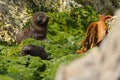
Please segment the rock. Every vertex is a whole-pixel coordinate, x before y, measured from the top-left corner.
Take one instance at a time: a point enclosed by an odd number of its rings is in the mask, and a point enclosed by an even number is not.
[[[27,1],[29,0],[21,0],[23,1],[19,0],[0,0],[0,41],[4,41],[10,44],[14,43],[15,41],[15,36],[16,32],[20,30],[21,29],[26,26],[26,24],[30,18],[33,11],[33,6],[35,10],[36,7],[32,1],[33,0]]]
[[[112,26],[110,33],[106,36],[106,38],[101,44],[99,48],[96,48],[98,47],[92,49],[86,56],[81,58],[74,61],[69,64],[62,66],[58,69],[58,71],[56,75],[56,80],[120,80],[120,25],[119,27],[120,23],[120,10],[116,10],[118,11],[114,14],[118,16],[116,17],[114,22],[110,25]]]

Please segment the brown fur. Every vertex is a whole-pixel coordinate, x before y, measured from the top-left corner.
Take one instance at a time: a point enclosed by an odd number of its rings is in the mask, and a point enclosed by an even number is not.
[[[100,15],[99,16],[99,21],[91,23],[88,27],[87,30],[85,38],[82,43],[82,48],[81,49],[76,51],[76,53],[78,53],[79,54],[84,52],[90,49],[91,48],[92,48],[97,45],[99,45],[101,41],[105,38],[107,31],[107,27],[105,23],[105,20],[113,17],[109,15],[106,16]]]
[[[49,18],[45,13],[41,12],[36,12],[38,13],[35,13],[31,19],[31,21],[28,29],[23,29],[25,30],[19,31],[16,35],[16,42],[19,43],[24,39],[29,38],[33,38],[37,40],[41,40],[46,39],[48,24]]]
[[[50,59],[50,56],[49,58],[47,54],[44,49],[45,48],[43,48],[39,46],[31,45],[27,45],[23,47],[21,51],[21,54],[19,55],[23,56],[27,55],[36,56],[40,57],[41,59],[48,60]]]

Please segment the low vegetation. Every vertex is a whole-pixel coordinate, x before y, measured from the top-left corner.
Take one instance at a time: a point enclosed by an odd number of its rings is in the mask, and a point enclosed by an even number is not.
[[[81,55],[75,54],[75,51],[81,47],[82,46],[76,44],[81,41],[84,37],[86,29],[90,22],[96,21],[98,16],[97,17],[97,13],[89,6],[85,6],[87,7],[76,8],[72,9],[72,11],[68,13],[66,12],[47,12],[47,14],[50,18],[48,32],[47,36],[47,40],[42,41],[38,41],[33,39],[27,39],[22,41],[20,45],[16,44],[8,45],[7,43],[1,42],[0,45],[0,79],[5,80],[54,80],[56,71],[57,69],[61,64],[68,63],[73,60],[81,57],[83,54]],[[20,52],[22,47],[29,44],[32,44],[44,47],[47,53],[52,59],[50,60],[42,60],[38,57],[29,56],[20,57]],[[28,23],[25,24],[28,25]]]

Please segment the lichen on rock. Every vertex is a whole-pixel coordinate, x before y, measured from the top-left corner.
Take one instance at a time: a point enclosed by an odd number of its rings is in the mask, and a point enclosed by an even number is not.
[[[11,44],[15,42],[15,36],[16,32],[26,26],[26,22],[29,20],[32,13],[34,9],[31,7],[34,7],[34,5],[30,2],[32,1],[23,0],[25,1],[21,0],[23,1],[19,0],[9,0],[11,1],[7,0],[1,0],[0,3],[0,41],[4,41],[8,43],[9,44]],[[31,6],[32,4],[33,6]]]

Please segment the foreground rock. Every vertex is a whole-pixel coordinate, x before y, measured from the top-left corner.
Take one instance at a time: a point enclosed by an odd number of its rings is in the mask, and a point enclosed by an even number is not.
[[[71,63],[67,65],[60,67],[60,68],[57,73],[56,80],[120,80],[120,15],[115,19],[115,21],[112,25],[111,24],[112,28],[110,32],[106,38],[101,45],[100,48],[95,48],[91,50],[89,54],[88,54],[84,57],[74,61]],[[120,11],[119,9],[119,12],[116,13],[117,15],[120,14]]]

